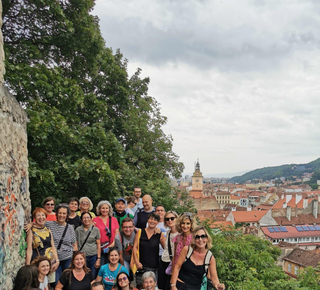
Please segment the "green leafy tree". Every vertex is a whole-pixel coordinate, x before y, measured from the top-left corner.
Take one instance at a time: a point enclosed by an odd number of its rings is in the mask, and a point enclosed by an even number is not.
[[[270,242],[251,235],[244,235],[235,230],[234,232],[229,230],[212,236],[214,244],[212,251],[216,259],[218,276],[221,282],[225,283],[228,289],[284,289],[301,289],[299,281],[290,280],[283,270],[275,264],[276,260],[280,253],[279,249],[272,246]]]
[[[154,194],[159,201],[168,195],[168,206],[177,207],[179,203],[172,192],[168,175],[179,177],[184,166],[178,161],[178,157],[172,150],[172,137],[164,134],[162,127],[166,122],[166,118],[161,115],[159,105],[155,99],[148,95],[149,78],[140,79],[140,69],[130,78],[127,72],[127,61],[119,51],[114,54],[105,45],[99,29],[98,18],[90,15],[94,5],[94,0],[29,0],[17,1],[3,0],[3,30],[6,58],[6,84],[27,112],[30,120],[28,127],[28,138],[30,189],[31,197],[34,205],[39,205],[43,197],[50,195],[64,201],[71,196],[88,196],[96,202],[103,198],[113,200],[116,196],[123,195],[139,183],[145,193]]]

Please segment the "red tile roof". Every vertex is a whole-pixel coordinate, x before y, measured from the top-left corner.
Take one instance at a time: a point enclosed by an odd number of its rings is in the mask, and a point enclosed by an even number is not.
[[[269,232],[271,231],[267,228],[277,228],[277,226],[272,226],[274,227],[261,227],[262,232],[268,237],[272,239],[278,239],[291,238],[310,237],[316,237],[320,236],[320,230],[310,231],[312,230],[306,231],[298,231],[296,227],[291,226],[287,226],[285,227],[287,231],[288,232],[281,232],[283,231],[275,232]]]
[[[295,248],[292,252],[290,252],[287,256],[282,259],[289,261],[290,261],[298,265],[305,267],[311,266],[312,267],[316,267],[319,265],[320,261],[320,255],[313,252],[307,250],[303,250],[299,248]]]
[[[233,228],[232,222],[230,221],[217,221],[215,222],[211,224],[210,223],[210,228],[223,228],[228,229]]]
[[[292,225],[297,225],[314,224],[320,224],[320,217],[319,213],[317,218],[316,218],[312,215],[314,214],[300,214],[302,215],[294,216],[296,217],[292,216],[290,222],[285,216],[279,217],[273,217],[279,225],[287,226]]]
[[[234,217],[235,222],[257,222],[268,212],[266,211],[234,211],[232,213]]]

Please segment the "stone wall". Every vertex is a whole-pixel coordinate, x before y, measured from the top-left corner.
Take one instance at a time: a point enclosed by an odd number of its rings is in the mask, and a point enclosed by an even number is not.
[[[31,206],[28,181],[27,135],[26,127],[27,125],[27,116],[16,100],[8,91],[3,83],[3,75],[5,71],[4,64],[3,42],[1,33],[0,40],[0,224],[1,228],[0,233],[0,289],[12,289],[12,282],[19,268],[24,264],[26,247],[25,238],[25,234],[23,229],[25,217],[30,217]],[[0,0],[0,8],[3,4]]]

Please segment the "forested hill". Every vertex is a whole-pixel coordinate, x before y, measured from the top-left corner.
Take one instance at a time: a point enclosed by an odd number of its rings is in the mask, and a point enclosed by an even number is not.
[[[263,181],[269,180],[277,178],[284,177],[291,180],[293,176],[301,177],[305,173],[313,172],[320,169],[320,158],[306,164],[289,164],[278,166],[270,167],[266,167],[254,170],[246,173],[241,176],[235,176],[229,180],[238,183],[243,183],[249,180],[257,179],[261,179]]]

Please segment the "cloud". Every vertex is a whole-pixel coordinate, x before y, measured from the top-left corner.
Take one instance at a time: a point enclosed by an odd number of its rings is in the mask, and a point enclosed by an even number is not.
[[[284,58],[288,57],[297,50],[309,50],[319,46],[318,32],[320,27],[318,10],[319,5],[309,1],[237,1],[196,1],[192,0],[178,1],[131,1],[106,1],[98,1],[96,11],[100,19],[103,34],[106,36],[107,46],[111,44],[115,48],[120,48],[131,60],[138,60],[160,66],[169,63],[187,62],[192,66],[202,69],[210,69],[214,67],[224,71],[243,71],[270,70],[280,65]]]
[[[238,1],[202,1],[190,0],[180,1],[166,0],[150,1],[98,0],[95,12],[100,18],[101,29],[108,47],[119,48],[129,60],[129,71],[131,75],[137,67],[142,67],[142,75],[150,77],[149,93],[161,104],[161,113],[168,117],[168,122],[164,129],[167,134],[171,134],[174,140],[173,147],[190,174],[194,169],[194,162],[199,157],[202,173],[233,172],[288,163],[308,162],[319,157],[320,135],[320,112],[319,92],[320,56],[319,51],[320,1],[260,1],[256,0]]]

